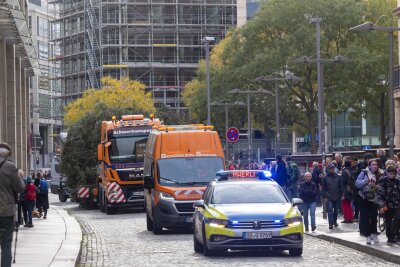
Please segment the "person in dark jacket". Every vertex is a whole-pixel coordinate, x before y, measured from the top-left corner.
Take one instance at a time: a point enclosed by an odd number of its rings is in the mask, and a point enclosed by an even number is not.
[[[378,185],[381,175],[378,162],[376,159],[372,159],[369,163],[368,168],[362,171],[357,178],[355,185],[359,190],[359,195],[361,196],[360,207],[360,218],[359,222],[360,226],[360,232],[367,237],[366,243],[371,245],[371,242],[378,243],[379,241],[377,235],[377,207],[376,203]]]
[[[387,242],[390,244],[397,243],[396,236],[399,230],[400,222],[400,179],[396,177],[396,168],[392,166],[388,166],[386,170],[387,172],[387,176],[385,176],[378,182],[377,200],[376,202],[380,213],[384,214],[386,223],[386,230]]]
[[[282,155],[278,154],[276,157],[277,165],[275,175],[275,180],[282,188],[286,193],[287,179],[287,171],[285,161],[284,163]]]
[[[343,185],[339,176],[336,174],[334,165],[330,164],[327,169],[328,169],[328,173],[323,180],[323,193],[324,201],[327,202],[327,209],[329,225],[329,229],[333,229],[333,226],[338,227],[337,220],[339,207],[340,203],[343,198]]]
[[[309,231],[309,214],[310,212],[311,222],[311,228],[313,232],[316,228],[315,213],[316,207],[317,187],[314,181],[312,181],[312,176],[310,172],[306,172],[308,173],[305,173],[305,178],[304,182],[300,183],[300,192],[299,190],[300,197],[303,201],[303,213],[305,229],[307,231]]]
[[[344,167],[342,171],[341,179],[342,179],[343,188],[344,192],[343,191],[344,198],[342,201],[342,208],[344,219],[345,220],[341,223],[352,223],[353,221],[353,212],[351,202],[353,198],[353,191],[354,185],[351,184],[351,180],[353,172],[352,168],[351,167],[351,158],[349,157],[344,157],[343,159],[344,163]]]
[[[16,201],[15,194],[24,192],[25,186],[23,180],[22,181],[23,172],[18,170],[15,164],[8,160],[11,155],[11,149],[9,145],[5,143],[0,143],[0,234],[1,256],[1,267],[7,267],[11,266],[12,260],[12,252],[11,248],[12,244],[12,239],[15,226],[15,209]]]
[[[317,187],[317,197],[316,202],[317,206],[321,206],[321,199],[320,188],[322,176],[322,172],[319,166],[319,163],[317,162],[313,162],[312,180],[316,185]]]

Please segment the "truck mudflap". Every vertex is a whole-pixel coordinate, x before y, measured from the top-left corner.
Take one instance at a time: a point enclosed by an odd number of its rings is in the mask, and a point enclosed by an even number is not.
[[[84,208],[89,209],[97,208],[98,204],[98,192],[97,185],[83,185],[79,187],[78,186],[77,195],[78,201],[80,205],[80,207]]]

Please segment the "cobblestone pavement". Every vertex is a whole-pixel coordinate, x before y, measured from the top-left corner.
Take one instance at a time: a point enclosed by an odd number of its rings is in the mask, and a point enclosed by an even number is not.
[[[188,232],[181,233],[168,230],[164,235],[156,236],[146,230],[145,215],[142,211],[127,213],[120,213],[113,215],[107,215],[97,210],[80,210],[77,205],[68,201],[67,203],[53,203],[64,208],[74,216],[80,223],[84,233],[80,262],[80,266],[184,266],[286,266],[292,265],[299,266],[363,266],[367,265],[382,266],[396,266],[393,264],[346,247],[307,236],[304,242],[304,251],[302,257],[289,257],[288,252],[260,252],[256,253],[246,252],[230,252],[211,258],[207,258],[202,255],[194,253],[193,248],[192,234]]]

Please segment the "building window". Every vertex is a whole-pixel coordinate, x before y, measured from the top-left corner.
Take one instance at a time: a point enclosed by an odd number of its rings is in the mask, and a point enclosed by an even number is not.
[[[47,60],[48,58],[48,43],[40,41],[38,41],[38,47],[39,55],[39,59]]]
[[[38,36],[47,37],[48,37],[48,21],[46,19],[39,17],[37,17],[37,30]]]
[[[38,6],[41,6],[41,0],[29,0],[29,3],[31,3]]]

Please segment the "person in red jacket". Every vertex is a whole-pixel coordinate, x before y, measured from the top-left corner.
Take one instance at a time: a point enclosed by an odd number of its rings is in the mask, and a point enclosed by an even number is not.
[[[37,189],[35,185],[32,184],[32,179],[31,177],[27,177],[27,183],[25,193],[26,202],[26,206],[28,214],[28,223],[23,226],[31,228],[33,227],[32,218],[32,213],[35,206],[36,197],[37,193]]]

